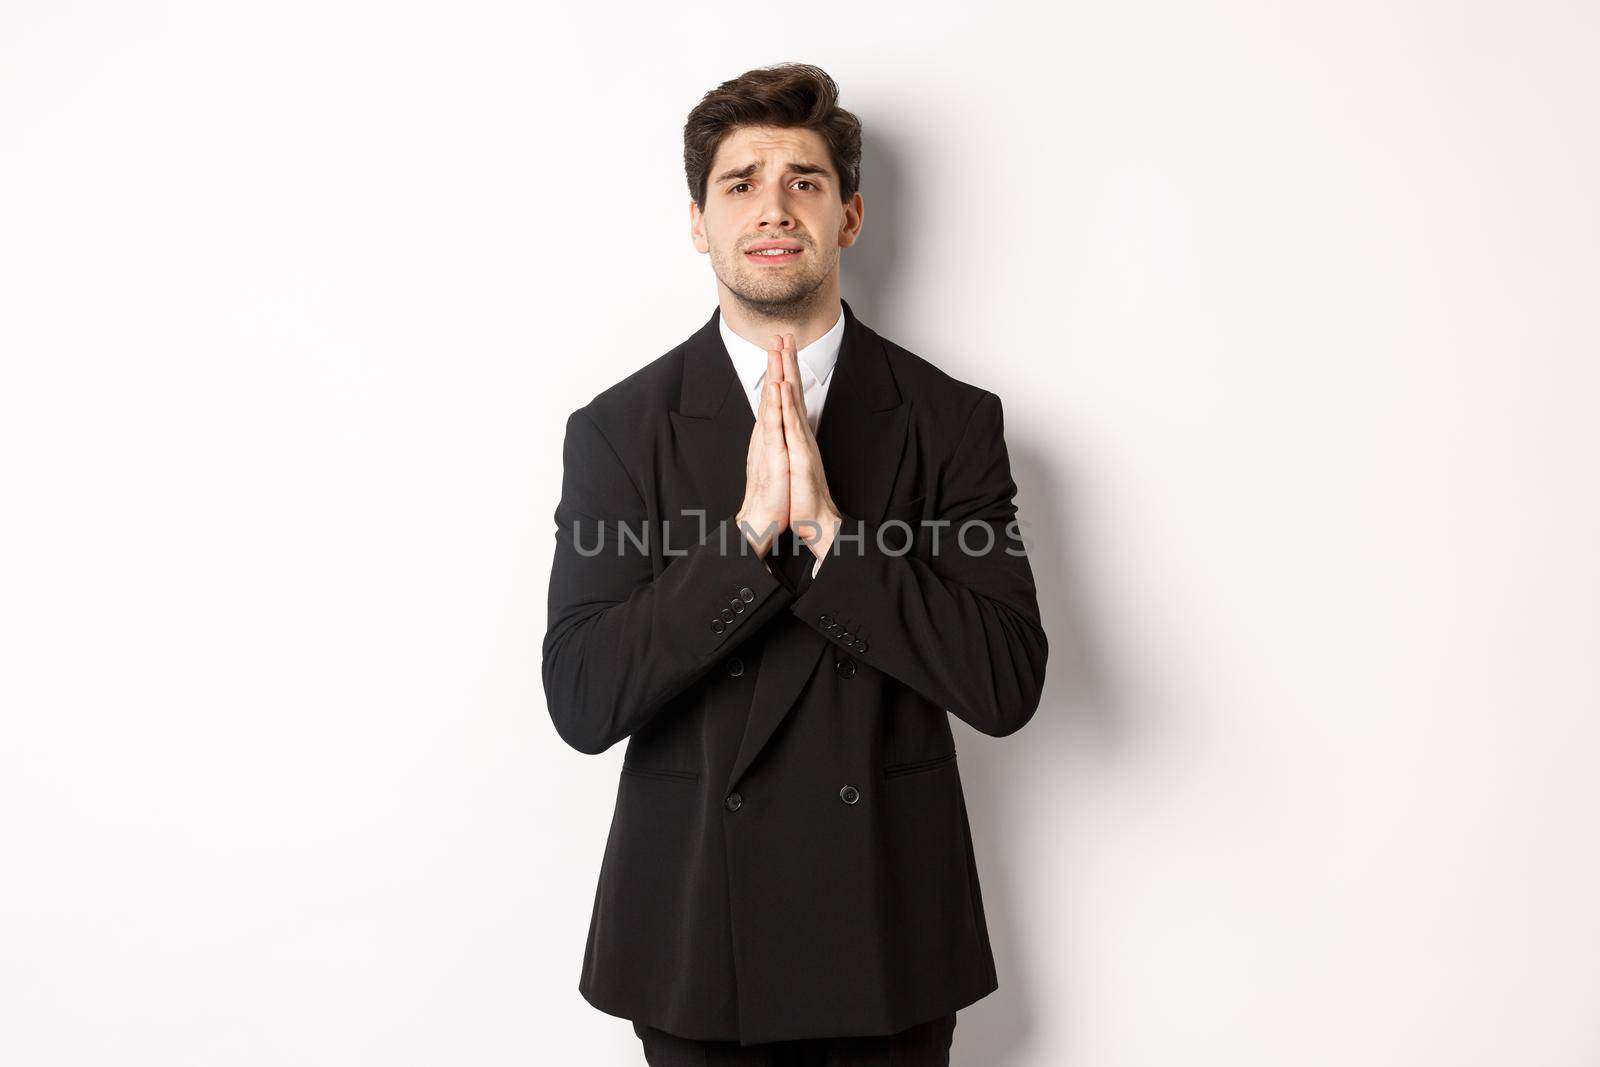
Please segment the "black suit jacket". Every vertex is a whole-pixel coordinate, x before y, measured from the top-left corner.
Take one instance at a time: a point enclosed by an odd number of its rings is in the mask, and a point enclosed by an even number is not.
[[[560,738],[582,753],[598,754],[627,739],[578,989],[595,1008],[688,1038],[759,1041],[890,1033],[957,1010],[998,988],[949,716],[997,738],[1027,724],[1041,700],[1048,647],[1020,534],[998,396],[954,378],[864,326],[845,302],[846,329],[816,434],[830,490],[846,524],[814,579],[809,551],[787,536],[778,545],[804,554],[764,565],[735,525],[753,416],[719,333],[717,312],[685,342],[602,392],[568,418],[542,670],[549,712]]]

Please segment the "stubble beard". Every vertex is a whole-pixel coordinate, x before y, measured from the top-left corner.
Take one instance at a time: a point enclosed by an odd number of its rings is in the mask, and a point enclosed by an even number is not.
[[[759,321],[784,322],[806,317],[815,310],[821,299],[821,291],[828,274],[826,270],[817,275],[793,275],[781,277],[762,278],[758,275],[764,268],[750,266],[742,261],[744,253],[733,251],[734,262],[724,264],[724,270],[718,273],[719,279],[747,315]]]

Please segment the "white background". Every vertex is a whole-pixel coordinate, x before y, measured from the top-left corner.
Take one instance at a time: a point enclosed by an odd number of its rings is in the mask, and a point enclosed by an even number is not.
[[[1000,396],[1052,650],[1045,704],[1022,734],[993,740],[955,722],[1001,989],[959,1014],[954,1063],[1014,1067],[1591,1066],[1600,1061],[1600,571],[1596,11],[1590,4],[1267,3],[918,6],[290,3],[12,3],[0,14],[0,1004],[0,1060],[14,1066],[642,1064],[630,1024],[590,1009],[575,989],[622,749],[587,758],[560,744],[544,706],[539,661],[565,414],[700,327],[716,301],[710,266],[691,246],[680,127],[700,93],[754,65],[801,59],[829,69],[866,126],[864,241],[844,254],[844,296],[883,335]]]

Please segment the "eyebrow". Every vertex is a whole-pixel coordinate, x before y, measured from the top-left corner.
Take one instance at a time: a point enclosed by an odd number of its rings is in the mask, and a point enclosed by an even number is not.
[[[747,179],[752,176],[760,169],[758,163],[752,162],[743,167],[726,171],[712,180],[719,185],[725,182],[738,179]],[[787,164],[786,171],[792,174],[826,176],[830,173],[827,168],[803,161],[797,161]]]

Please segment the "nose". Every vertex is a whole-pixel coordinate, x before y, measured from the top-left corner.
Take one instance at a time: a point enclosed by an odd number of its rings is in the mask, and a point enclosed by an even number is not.
[[[775,187],[768,192],[762,206],[759,225],[763,230],[778,229],[793,229],[794,219],[788,208],[786,191],[780,187]]]

